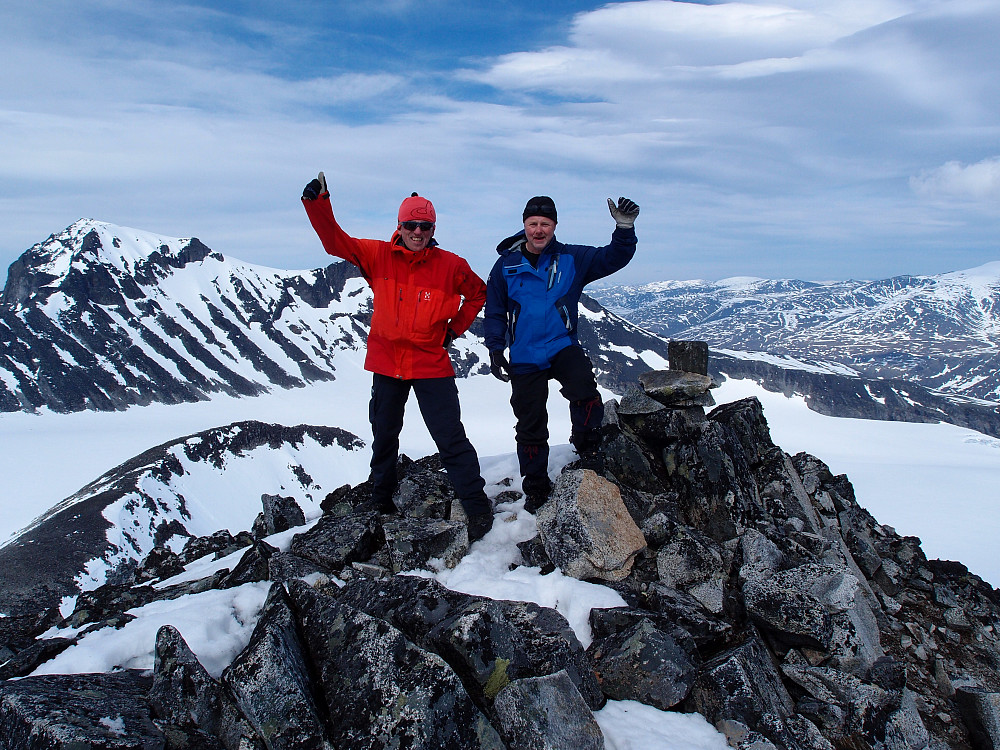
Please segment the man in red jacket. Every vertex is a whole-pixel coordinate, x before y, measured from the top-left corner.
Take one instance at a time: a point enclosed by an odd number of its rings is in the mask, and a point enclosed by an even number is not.
[[[454,369],[446,348],[468,329],[486,301],[485,283],[462,257],[440,249],[433,237],[437,217],[432,202],[414,193],[400,204],[397,228],[389,241],[353,238],[336,224],[323,172],[304,189],[302,199],[306,212],[326,251],[357,266],[374,292],[374,303],[364,368],[374,373],[369,415],[373,431],[371,474],[373,500],[382,512],[393,513],[397,510],[392,501],[397,482],[396,466],[405,405],[411,388],[416,395],[421,414],[468,518],[469,544],[488,533],[494,519],[475,450],[468,439],[462,424]]]

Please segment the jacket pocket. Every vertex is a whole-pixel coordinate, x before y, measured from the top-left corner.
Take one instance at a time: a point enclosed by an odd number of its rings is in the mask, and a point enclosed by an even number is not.
[[[457,314],[460,304],[460,298],[456,295],[444,291],[438,288],[416,288],[411,332],[415,343],[426,345],[442,345],[448,322]]]

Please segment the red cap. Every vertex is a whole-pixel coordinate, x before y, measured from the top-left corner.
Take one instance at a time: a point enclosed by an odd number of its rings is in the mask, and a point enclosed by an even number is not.
[[[399,208],[398,217],[398,222],[401,223],[407,221],[429,221],[436,224],[436,213],[432,203],[428,200],[414,193],[409,197],[404,200]]]

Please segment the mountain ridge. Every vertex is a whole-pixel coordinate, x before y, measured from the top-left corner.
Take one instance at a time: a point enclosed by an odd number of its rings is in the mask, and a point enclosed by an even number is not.
[[[712,348],[771,353],[801,359],[822,359],[851,367],[866,378],[905,379],[941,392],[999,402],[1000,394],[1000,262],[992,262],[977,267],[933,276],[903,275],[875,281],[806,282],[797,280],[727,279],[716,282],[693,281],[611,286],[592,289],[591,295],[610,310],[658,335],[707,341]]]

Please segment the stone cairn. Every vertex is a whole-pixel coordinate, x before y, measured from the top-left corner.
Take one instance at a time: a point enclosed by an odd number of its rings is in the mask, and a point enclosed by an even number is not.
[[[669,371],[647,373],[620,400],[607,403],[603,440],[604,476],[569,465],[537,516],[539,535],[520,545],[523,563],[601,583],[617,590],[628,606],[591,611],[592,643],[585,649],[560,613],[531,603],[493,600],[450,591],[431,578],[397,574],[411,569],[455,564],[467,550],[466,524],[436,457],[399,463],[398,515],[379,516],[365,484],[331,491],[317,523],[294,537],[287,551],[276,550],[263,537],[302,524],[301,512],[289,499],[267,495],[253,532],[193,539],[181,555],[160,549],[140,565],[131,583],[105,586],[82,595],[66,623],[81,635],[0,646],[0,748],[487,748],[603,748],[605,742],[592,713],[610,699],[639,701],[663,710],[700,713],[724,733],[731,747],[749,750],[980,748],[1000,747],[999,594],[959,563],[926,559],[916,538],[899,536],[860,507],[849,481],[809,454],[788,455],[772,443],[760,403],[752,398],[714,408],[704,342],[671,342]],[[217,678],[207,673],[174,627],[164,626],[156,636],[153,673],[129,670],[106,674],[23,677],[85,633],[128,622],[127,609],[148,602],[253,581],[271,581],[270,592],[249,644]],[[150,584],[200,556],[242,550],[240,562],[201,581],[156,588]],[[518,499],[509,489],[497,501]]]

